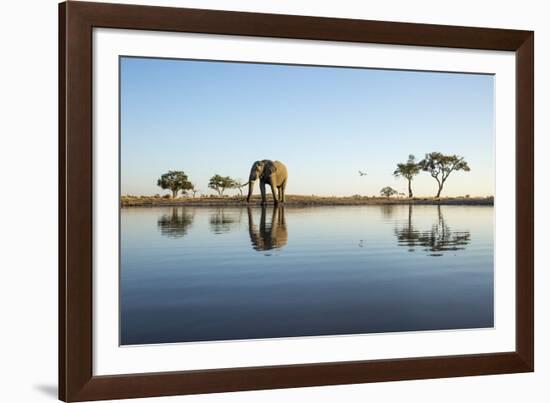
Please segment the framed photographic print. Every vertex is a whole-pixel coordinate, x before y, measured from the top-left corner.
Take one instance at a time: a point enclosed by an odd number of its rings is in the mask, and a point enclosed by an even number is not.
[[[59,361],[60,400],[79,401],[534,371],[533,310],[533,32],[525,31],[66,1],[59,6],[59,162],[60,166]]]

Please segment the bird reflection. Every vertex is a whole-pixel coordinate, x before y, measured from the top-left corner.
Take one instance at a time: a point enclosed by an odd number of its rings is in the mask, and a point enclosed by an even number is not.
[[[233,212],[227,212],[224,208],[220,208],[214,213],[210,215],[209,221],[211,230],[216,234],[221,234],[229,232],[236,224],[240,223],[241,219],[240,215]]]
[[[171,238],[180,238],[186,235],[194,219],[194,214],[189,213],[185,208],[172,207],[169,214],[164,214],[158,218],[157,225],[162,235]]]
[[[412,222],[412,214],[413,206],[409,204],[408,219],[407,224],[400,228],[395,228],[395,233],[398,240],[398,245],[408,247],[410,252],[414,252],[418,246],[430,256],[443,256],[444,252],[464,250],[470,242],[470,231],[453,231],[446,223],[442,213],[441,206],[437,206],[437,220],[429,230],[419,230],[415,228]]]
[[[253,249],[258,251],[262,251],[282,248],[287,244],[288,238],[284,207],[280,206],[274,206],[272,210],[271,221],[268,223],[266,219],[268,207],[262,205],[259,227],[255,225],[252,212],[252,208],[248,207],[248,221],[250,238]]]

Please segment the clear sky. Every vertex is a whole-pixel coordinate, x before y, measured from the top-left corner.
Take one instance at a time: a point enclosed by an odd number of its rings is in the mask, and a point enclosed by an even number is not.
[[[286,164],[289,172],[286,194],[321,195],[377,195],[382,187],[389,186],[406,193],[406,181],[392,176],[397,162],[405,162],[411,152],[420,160],[427,152],[436,151],[464,156],[472,171],[451,174],[443,191],[443,196],[465,195],[484,196],[494,194],[494,77],[487,75],[280,65],[137,58],[121,58],[121,194],[148,195],[169,193],[155,186],[157,179],[168,170],[183,170],[203,195],[213,193],[206,185],[214,173],[247,181],[252,162],[263,159],[278,160]],[[414,195],[435,195],[436,181],[426,173],[420,173],[413,182]],[[359,177],[358,170],[368,172],[367,176]]]

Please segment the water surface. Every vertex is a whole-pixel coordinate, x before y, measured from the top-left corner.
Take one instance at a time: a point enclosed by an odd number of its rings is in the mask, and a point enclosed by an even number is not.
[[[430,330],[482,328],[493,326],[493,206],[428,206],[375,206],[228,208],[212,207],[191,207],[125,208],[121,210],[121,345],[178,342],[245,339]]]

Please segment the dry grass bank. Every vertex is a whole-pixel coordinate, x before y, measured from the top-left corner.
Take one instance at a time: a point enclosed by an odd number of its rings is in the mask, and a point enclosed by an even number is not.
[[[402,197],[393,197],[389,198],[364,196],[332,197],[317,196],[287,195],[285,205],[308,206],[354,205],[376,205],[399,204],[408,204],[431,205],[437,204],[444,205],[493,205],[494,201],[494,197],[451,197],[438,199],[431,197],[416,197],[411,199]],[[185,197],[173,199],[159,197],[141,196],[121,196],[121,207],[146,206],[179,206],[183,205],[192,206],[242,206],[247,205],[245,197],[238,196],[216,197]],[[251,201],[251,205],[259,205],[261,201],[260,196],[254,196]],[[272,204],[273,200],[269,196],[267,204]]]

